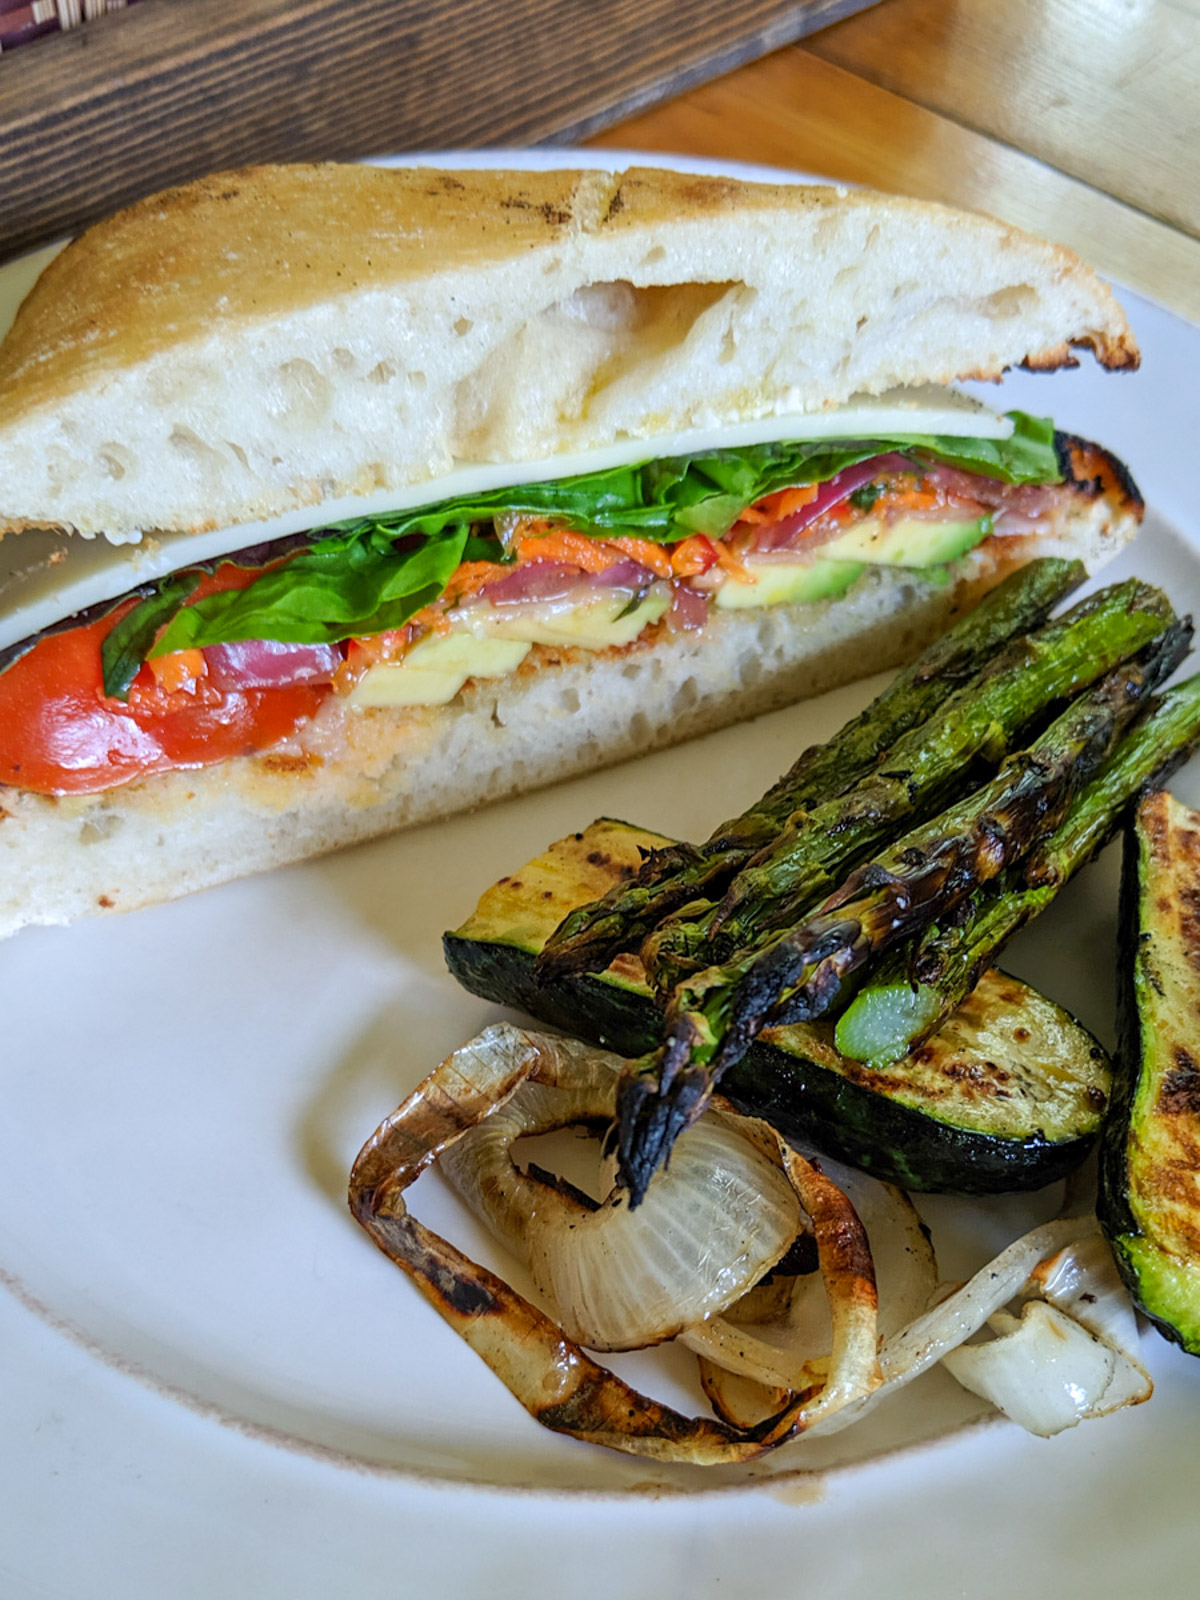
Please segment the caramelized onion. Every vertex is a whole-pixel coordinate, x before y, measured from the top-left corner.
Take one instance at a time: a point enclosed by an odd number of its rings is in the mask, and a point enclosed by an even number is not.
[[[629,1213],[618,1195],[598,1206],[563,1181],[515,1167],[511,1145],[519,1135],[610,1116],[618,1061],[582,1044],[505,1025],[494,1026],[448,1058],[370,1138],[350,1175],[350,1207],[368,1233],[543,1426],[618,1450],[700,1465],[748,1461],[800,1435],[830,1433],[866,1415],[878,1401],[942,1360],[960,1380],[1036,1432],[1047,1433],[1149,1396],[1150,1382],[1134,1355],[1136,1323],[1094,1219],[1064,1216],[1027,1234],[928,1310],[935,1269],[927,1237],[906,1197],[862,1174],[806,1159],[762,1121],[741,1116],[722,1102],[686,1136],[638,1212]],[[402,1195],[420,1172],[438,1158],[498,1234],[525,1258],[557,1321],[410,1217]],[[634,1390],[583,1350],[655,1342],[675,1332],[701,1355],[701,1378],[719,1418],[688,1418]],[[884,1306],[879,1316],[869,1233],[880,1253]],[[819,1275],[791,1243],[795,1231],[817,1257]],[[774,1261],[775,1275],[750,1285]],[[966,1344],[985,1329],[990,1340]]]
[[[770,1291],[755,1289],[727,1313],[685,1333],[681,1339],[700,1356],[702,1385],[719,1415],[734,1425],[749,1426],[785,1405],[790,1397],[827,1378],[837,1338],[821,1281],[811,1274],[773,1281]],[[894,1187],[822,1157],[816,1163],[850,1205],[865,1231],[877,1280],[878,1316],[871,1329],[871,1338],[897,1330],[926,1308],[938,1280],[929,1236],[907,1196]],[[869,1367],[873,1380],[843,1397],[844,1406],[875,1390],[884,1379],[872,1342]],[[820,1411],[809,1414],[810,1429],[835,1412],[832,1394],[823,1393]],[[865,1347],[856,1352],[861,1373],[869,1371]]]
[[[570,1086],[523,1085],[504,1105],[466,1133],[441,1159],[441,1168],[476,1213],[529,1268],[536,1285],[554,1307],[562,1328],[573,1340],[596,1350],[629,1350],[658,1343],[734,1302],[784,1255],[801,1226],[798,1201],[783,1173],[736,1128],[736,1118],[706,1117],[680,1137],[668,1170],[657,1174],[642,1205],[631,1211],[624,1192],[614,1191],[594,1210],[578,1197],[515,1167],[511,1149],[516,1139],[573,1125],[612,1121],[619,1060],[595,1051],[576,1063]]]
[[[534,1418],[554,1431],[659,1460],[705,1465],[750,1461],[807,1428],[826,1390],[830,1405],[842,1405],[880,1380],[874,1353],[874,1284],[865,1237],[845,1197],[765,1124],[749,1118],[739,1119],[749,1141],[777,1158],[811,1220],[823,1276],[834,1300],[833,1325],[844,1334],[827,1377],[752,1428],[739,1429],[705,1418],[688,1418],[645,1396],[593,1361],[559,1326],[497,1277],[472,1262],[409,1215],[402,1194],[424,1168],[512,1097],[524,1082],[567,1088],[596,1053],[571,1041],[497,1024],[448,1058],[368,1140],[352,1169],[349,1198],[353,1213],[384,1253],[407,1273],[438,1312],[491,1367]]]

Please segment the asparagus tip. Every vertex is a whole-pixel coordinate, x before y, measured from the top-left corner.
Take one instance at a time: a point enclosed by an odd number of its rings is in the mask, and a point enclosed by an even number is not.
[[[677,1137],[701,1115],[712,1094],[712,1079],[708,1071],[687,1061],[687,1047],[681,1039],[669,1039],[663,1050],[653,1060],[650,1070],[640,1063],[622,1077],[618,1092],[616,1135],[618,1158],[618,1183],[628,1191],[631,1210],[640,1205],[656,1172],[667,1164]]]
[[[541,985],[562,977],[602,970],[608,965],[613,953],[612,946],[614,935],[620,936],[619,918],[604,917],[556,941],[553,937],[535,957],[533,972],[534,980]]]

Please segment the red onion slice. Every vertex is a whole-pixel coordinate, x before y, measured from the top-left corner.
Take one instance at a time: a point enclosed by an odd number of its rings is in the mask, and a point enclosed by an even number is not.
[[[520,565],[507,576],[487,585],[483,595],[491,604],[502,605],[514,604],[532,600],[553,600],[563,598],[580,585],[582,575],[579,568],[569,563],[557,561],[537,561]]]
[[[666,614],[665,621],[673,629],[688,631],[699,629],[705,625],[708,615],[708,605],[704,596],[685,584],[675,584],[673,588],[672,605]]]
[[[618,588],[627,588],[633,591],[638,591],[654,580],[655,574],[634,560],[629,558],[592,575],[590,581],[595,587]]]
[[[654,574],[635,561],[626,558],[595,574],[584,573],[578,566],[558,561],[537,561],[524,564],[502,579],[487,585],[482,597],[494,605],[504,606],[534,601],[556,601],[575,595],[582,599],[597,588],[627,588],[634,593],[653,580]]]
[[[763,551],[781,548],[818,518],[839,504],[857,489],[884,473],[914,471],[913,463],[906,457],[894,452],[874,457],[846,469],[821,485],[815,498],[810,503],[766,529],[757,543]]]
[[[271,688],[330,683],[342,661],[342,653],[338,646],[325,644],[298,644],[259,640],[224,643],[206,647],[203,652],[207,664],[209,681],[223,692],[256,688]]]

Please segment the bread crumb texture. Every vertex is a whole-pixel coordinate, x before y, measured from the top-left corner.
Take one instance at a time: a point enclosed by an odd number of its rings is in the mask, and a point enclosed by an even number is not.
[[[320,164],[259,168],[218,175],[147,199],[85,233],[47,267],[0,350],[0,527],[44,523],[125,538],[144,530],[233,526],[344,497],[430,482],[460,462],[519,462],[715,422],[813,410],[902,385],[998,375],[1011,365],[1059,365],[1084,345],[1109,367],[1137,362],[1128,326],[1106,287],[1068,252],[985,218],[869,192],[754,184],[665,172],[458,172]]]

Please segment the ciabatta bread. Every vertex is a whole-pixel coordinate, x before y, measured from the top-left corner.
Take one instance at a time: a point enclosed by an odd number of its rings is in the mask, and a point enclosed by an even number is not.
[[[200,530],[263,519],[337,498],[431,482],[460,461],[528,461],[718,421],[809,412],[901,386],[997,376],[1017,363],[1044,368],[1071,361],[1071,346],[1087,346],[1110,368],[1136,363],[1136,348],[1113,296],[1071,253],[983,217],[866,192],[753,184],[660,171],[511,173],[310,165],[228,172],[148,199],[92,229],[54,260],[31,292],[0,352],[0,527],[47,523],[122,539],[153,529]]]
[[[311,511],[314,526],[332,501],[437,482],[461,462],[532,462],[547,479],[566,454],[709,424],[820,411],[860,394],[1072,362],[1071,347],[1088,346],[1110,368],[1137,364],[1133,337],[1107,289],[1070,254],[987,219],[875,194],[757,185],[653,171],[513,173],[299,166],[225,174],[152,198],[91,230],[50,264],[0,349],[0,530],[44,525],[126,541],[157,531],[197,533]],[[1142,509],[1131,490],[1081,485],[1034,536],[989,539],[940,578],[875,566],[839,601],[720,612],[694,633],[655,628],[631,646],[597,652],[536,648],[508,679],[472,681],[445,707],[357,710],[335,695],[293,739],[262,754],[143,780],[98,795],[51,797],[0,788],[0,930],[143,905],[532,788],[720,726],[907,660],[1007,571],[1038,554],[1072,554],[1095,570],[1133,533]]]
[[[29,923],[64,923],[89,914],[135,909],[545,786],[790,704],[912,659],[1007,573],[1036,555],[1061,555],[1101,567],[1136,529],[1136,508],[1098,497],[1039,537],[992,540],[955,564],[953,582],[901,569],[871,568],[847,595],[835,601],[744,611],[713,611],[703,630],[643,640],[622,650],[553,652],[540,648],[508,679],[474,681],[448,706],[355,711],[334,696],[299,737],[273,751],[200,770],[165,774],[98,795],[52,798],[0,788],[0,938]]]

